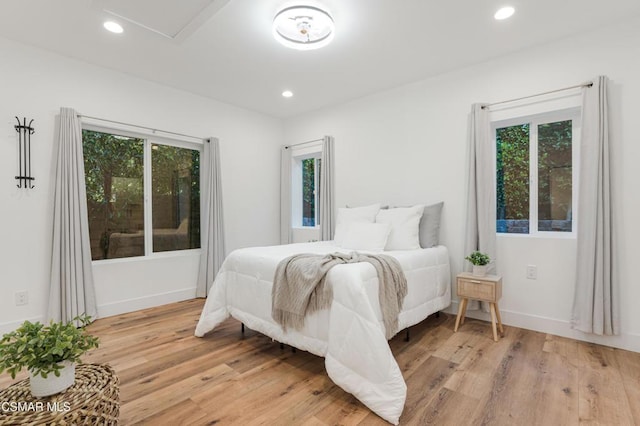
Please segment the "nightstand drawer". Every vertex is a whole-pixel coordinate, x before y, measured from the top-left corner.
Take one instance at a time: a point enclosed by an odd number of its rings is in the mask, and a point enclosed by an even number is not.
[[[457,282],[457,292],[458,296],[492,302],[497,301],[501,295],[497,293],[498,283],[466,278],[459,278]]]

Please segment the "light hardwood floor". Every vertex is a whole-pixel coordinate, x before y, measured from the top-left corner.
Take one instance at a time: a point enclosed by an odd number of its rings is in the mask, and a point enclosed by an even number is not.
[[[114,367],[121,381],[121,424],[176,425],[236,424],[241,425],[382,425],[387,424],[351,396],[333,384],[325,373],[323,359],[302,351],[281,350],[279,344],[249,329],[242,338],[239,323],[231,318],[201,340],[192,335],[203,304],[203,300],[193,300],[99,320],[90,326],[90,331],[101,338],[101,347],[86,356],[84,362],[108,363]],[[640,354],[506,326],[504,338],[494,343],[489,323],[468,319],[457,333],[453,332],[455,316],[443,314],[439,318],[431,317],[411,329],[411,341],[404,342],[404,333],[389,341],[409,388],[401,423],[405,425],[570,425],[582,423],[620,425],[640,425]],[[4,373],[0,378],[0,389],[14,382]]]

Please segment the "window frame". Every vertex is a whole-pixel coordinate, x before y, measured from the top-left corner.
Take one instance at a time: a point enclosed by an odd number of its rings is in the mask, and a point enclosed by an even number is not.
[[[305,229],[319,229],[320,225],[319,216],[319,193],[317,190],[319,186],[318,160],[321,160],[321,152],[316,152],[312,153],[292,156],[292,219],[292,228]],[[314,200],[315,206],[314,214],[315,216],[315,226],[305,226],[303,223],[303,198],[302,194],[303,182],[303,161],[309,159],[314,159]]]
[[[319,193],[317,189],[319,186],[319,173],[317,173],[317,165],[322,156],[322,142],[312,143],[301,146],[291,146],[291,153],[291,229],[314,230],[320,230],[319,207]],[[314,176],[315,194],[314,193],[315,203],[315,226],[303,226],[302,189],[302,161],[310,158],[315,158]]]
[[[494,188],[497,188],[497,142],[496,131],[501,128],[525,124],[529,123],[529,233],[518,233],[496,232],[496,236],[512,238],[564,238],[575,239],[577,235],[577,224],[579,219],[578,204],[578,187],[581,127],[581,108],[577,106],[568,107],[544,112],[532,113],[494,120],[490,122],[491,135],[490,140],[492,144],[494,163]],[[539,150],[538,131],[538,125],[568,120],[572,121],[572,232],[548,231],[538,231],[539,186],[538,181],[538,154]],[[495,208],[497,213],[497,204]]]
[[[144,255],[118,258],[91,260],[94,262],[102,264],[123,262],[140,261],[151,259],[199,255],[202,248],[185,249],[157,252],[153,252],[153,214],[152,210],[153,202],[152,179],[152,145],[162,145],[194,150],[199,152],[202,160],[203,148],[203,143],[193,142],[161,136],[151,133],[132,131],[114,127],[101,126],[82,122],[82,130],[86,130],[143,139],[143,200],[144,212],[143,216],[144,226]],[[200,173],[200,187],[202,188],[203,180],[202,173]],[[202,232],[199,239],[202,247]],[[202,203],[201,205],[201,213],[202,218]]]

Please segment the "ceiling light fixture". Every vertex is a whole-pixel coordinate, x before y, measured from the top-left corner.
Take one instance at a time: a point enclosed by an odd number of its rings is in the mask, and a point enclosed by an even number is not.
[[[123,32],[123,27],[119,24],[113,21],[105,21],[103,25],[105,29],[113,33],[119,34]]]
[[[291,98],[293,96],[293,92],[289,90],[286,90],[282,92],[282,96],[286,98]]]
[[[332,17],[325,11],[319,8],[311,6],[292,6],[284,9],[277,13],[274,19],[272,28],[274,37],[282,44],[293,49],[304,50],[318,49],[329,44],[334,37],[335,27]]]
[[[497,20],[502,20],[506,19],[510,17],[514,14],[515,10],[512,6],[507,6],[500,9],[494,14],[494,18]]]

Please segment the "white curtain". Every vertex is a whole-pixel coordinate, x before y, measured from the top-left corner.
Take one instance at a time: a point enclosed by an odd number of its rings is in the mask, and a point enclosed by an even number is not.
[[[478,250],[489,255],[493,263],[496,259],[496,196],[495,173],[495,158],[490,129],[489,112],[488,108],[482,108],[482,104],[474,104],[470,113],[468,141],[468,173],[466,226],[464,248],[464,257],[472,252]],[[468,261],[463,260],[464,270],[471,271],[471,266]],[[477,309],[478,303],[470,303],[467,309]]]
[[[222,189],[220,171],[220,159],[219,142],[217,138],[210,138],[205,140],[201,162],[202,183],[201,188],[201,254],[196,295],[198,297],[206,297],[215,277],[225,258],[224,223],[223,218]]]
[[[292,158],[291,149],[284,145],[281,149],[281,171],[280,194],[280,240],[281,244],[288,244],[292,242],[292,232],[291,228],[292,224],[291,219],[291,179],[291,168]]]
[[[583,89],[582,122],[578,192],[577,240],[578,244],[576,280],[571,324],[573,328],[583,332],[601,335],[618,335],[620,331],[619,322],[619,295],[614,253],[610,171],[608,104],[608,79],[604,76],[599,76],[593,80],[593,87]]]
[[[91,259],[85,180],[81,123],[76,111],[70,108],[61,108],[59,124],[56,170],[55,168],[52,249],[48,316],[51,320],[68,322],[78,315],[85,314],[95,318],[97,313]]]
[[[333,239],[335,229],[334,202],[334,138],[326,135],[323,139],[321,160],[320,173],[319,213],[320,229],[320,240],[325,241]]]
[[[482,104],[474,104],[470,115],[468,147],[468,184],[465,244],[464,257],[476,250],[487,253],[494,262],[496,257],[496,197],[495,174],[495,158],[490,131],[489,113],[488,108],[482,108]],[[465,269],[470,270],[472,266],[465,260]]]

